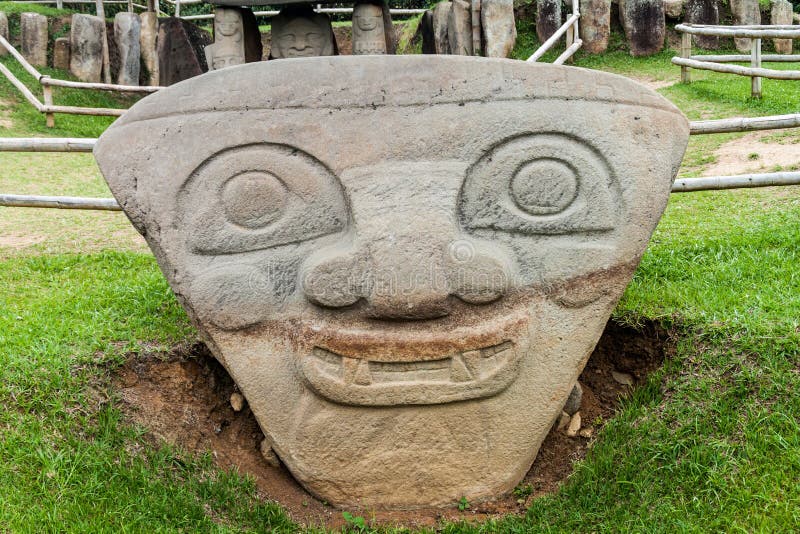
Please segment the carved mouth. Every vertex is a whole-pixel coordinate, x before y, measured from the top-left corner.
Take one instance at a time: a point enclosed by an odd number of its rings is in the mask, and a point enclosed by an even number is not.
[[[316,346],[301,362],[300,370],[308,385],[320,396],[341,404],[369,406],[412,405],[437,404],[487,397],[498,394],[509,386],[517,376],[519,359],[517,346],[509,341],[488,347],[452,354],[439,359],[408,362],[388,362],[346,357]]]

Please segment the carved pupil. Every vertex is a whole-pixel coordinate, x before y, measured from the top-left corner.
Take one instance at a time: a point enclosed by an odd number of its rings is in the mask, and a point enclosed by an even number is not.
[[[548,158],[530,162],[519,168],[511,181],[510,188],[512,197],[520,209],[534,215],[545,215],[558,213],[566,209],[575,199],[578,187],[578,181],[575,171],[564,162]]]
[[[280,180],[270,173],[257,171],[249,171],[230,178],[223,186],[221,196],[225,212],[229,221],[235,224],[251,228],[257,228],[265,226],[277,220],[284,212],[287,194],[286,188]]]

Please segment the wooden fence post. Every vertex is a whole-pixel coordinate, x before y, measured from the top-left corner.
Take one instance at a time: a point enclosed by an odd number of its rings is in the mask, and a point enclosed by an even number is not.
[[[762,61],[761,54],[761,38],[752,39],[751,58],[751,67],[756,68],[761,68]],[[760,99],[762,96],[762,79],[758,76],[751,76],[751,97]]]
[[[48,85],[42,85],[44,100],[44,106],[49,107],[53,105],[52,91],[52,87]],[[46,126],[49,128],[54,128],[55,125],[54,120],[54,113],[50,112],[46,112]]]
[[[684,58],[688,58],[691,56],[692,44],[692,35],[688,33],[683,33],[681,39],[680,55]],[[691,75],[690,68],[685,66],[681,66],[681,83],[691,83]]]

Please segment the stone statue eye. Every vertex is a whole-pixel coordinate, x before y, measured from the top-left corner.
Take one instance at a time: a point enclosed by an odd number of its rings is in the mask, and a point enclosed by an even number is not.
[[[613,229],[616,224],[620,194],[612,172],[604,157],[585,140],[558,133],[541,133],[521,136],[505,141],[491,149],[469,168],[460,196],[459,207],[462,224],[471,229],[489,229],[528,234],[561,234],[586,231],[605,231]]]
[[[288,146],[264,143],[226,149],[213,155],[205,160],[182,186],[178,201],[181,222],[187,229],[190,249],[199,254],[223,254],[247,252],[304,241],[343,230],[348,220],[348,212],[341,183],[323,164],[307,153]],[[189,210],[188,206],[203,206],[200,210]]]

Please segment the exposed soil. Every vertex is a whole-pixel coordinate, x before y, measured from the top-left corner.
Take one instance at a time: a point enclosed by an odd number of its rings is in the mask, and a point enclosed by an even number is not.
[[[145,355],[131,354],[115,376],[113,386],[122,401],[122,408],[128,420],[146,428],[148,439],[155,445],[165,442],[195,453],[211,451],[217,465],[223,469],[235,468],[254,477],[261,497],[279,502],[298,523],[339,528],[343,523],[341,512],[311,496],[292,477],[285,467],[271,467],[260,453],[260,444],[264,436],[247,404],[238,414],[232,409],[230,399],[237,389],[232,379],[203,344],[177,347],[170,352]],[[612,417],[620,399],[625,396],[651,372],[660,367],[664,359],[672,350],[671,338],[667,332],[651,324],[637,330],[610,322],[579,380],[584,391],[580,411],[582,420],[581,435],[569,438],[563,430],[553,429],[544,442],[534,464],[519,486],[518,495],[505,496],[489,502],[473,503],[468,511],[460,512],[455,508],[420,510],[408,512],[377,512],[369,510],[353,510],[354,514],[360,514],[382,524],[399,524],[409,526],[432,526],[444,519],[462,519],[479,520],[494,516],[523,513],[531,499],[554,490],[571,474],[573,462],[584,458],[603,422]],[[625,373],[633,380],[633,386],[623,385],[613,378],[612,373]]]
[[[777,142],[772,132],[753,132],[727,142],[715,151],[716,162],[706,167],[703,172],[703,176],[714,176],[740,174],[751,172],[772,172],[777,165],[785,168],[800,165],[800,143],[794,142]],[[769,142],[760,141],[767,136]]]

